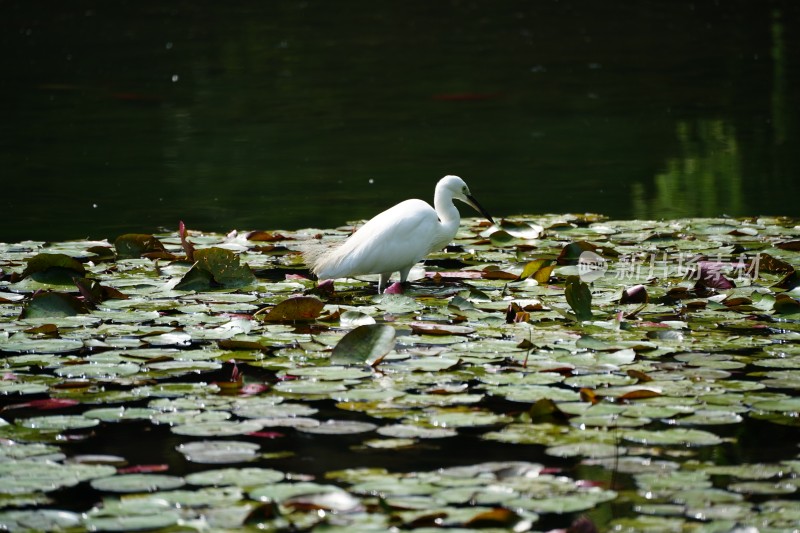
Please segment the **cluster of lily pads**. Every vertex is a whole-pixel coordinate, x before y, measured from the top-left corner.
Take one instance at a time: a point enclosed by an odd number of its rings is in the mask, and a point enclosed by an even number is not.
[[[800,395],[800,222],[790,218],[609,221],[595,214],[510,218],[493,227],[474,219],[465,220],[454,244],[416,268],[405,294],[376,294],[374,280],[350,279],[319,285],[309,275],[299,251],[306,242],[345,239],[351,228],[218,235],[186,231],[153,235],[123,235],[114,241],[0,243],[0,441],[0,529],[15,531],[258,530],[385,531],[390,528],[529,531],[569,523],[581,513],[606,531],[728,531],[740,524],[763,531],[787,531],[800,521]],[[392,464],[335,468],[313,475],[295,468],[305,449],[279,446],[288,435],[328,443],[354,460],[374,454],[413,459],[433,448],[453,455],[452,462],[431,468],[398,469]],[[99,448],[94,454],[75,453],[75,447],[117,427],[155,428],[171,436],[172,459],[155,454],[146,465]],[[495,461],[482,458],[481,447],[506,446],[515,459]],[[788,443],[760,442],[741,427],[788,437]],[[65,497],[74,488],[92,500],[80,509]]]

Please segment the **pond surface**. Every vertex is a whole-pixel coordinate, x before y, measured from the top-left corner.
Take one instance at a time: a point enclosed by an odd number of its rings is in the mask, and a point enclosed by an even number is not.
[[[737,524],[758,527],[762,533],[791,531],[800,519],[800,281],[800,220],[783,217],[614,221],[594,215],[516,217],[496,225],[474,218],[464,219],[452,246],[428,258],[404,294],[376,294],[374,281],[347,278],[317,285],[298,253],[318,231],[254,232],[234,237],[204,232],[120,236],[112,246],[100,241],[26,242],[0,246],[0,528],[15,531],[205,531],[387,531],[391,526],[426,533],[442,528],[489,531],[544,531],[567,526],[582,515],[604,531],[731,532]],[[324,231],[326,242],[346,237],[347,228]]]
[[[235,229],[329,227],[364,218],[408,196],[430,199],[436,180],[447,173],[462,175],[491,214],[598,212],[617,218],[778,214],[796,215],[800,165],[797,158],[800,51],[798,4],[792,0],[715,2],[647,1],[622,6],[588,1],[490,2],[349,2],[346,7],[330,2],[83,2],[42,6],[37,2],[1,0],[0,32],[5,73],[0,79],[0,164],[3,168],[0,201],[0,242],[112,237],[125,232],[175,228],[181,218],[194,228],[223,232]]]
[[[0,526],[23,531],[30,523],[90,530],[224,527],[279,530],[407,527],[563,528],[585,511],[597,525],[621,531],[728,531],[739,521],[781,532],[799,520],[800,304],[797,218],[800,170],[796,149],[800,117],[800,4],[793,0],[644,1],[622,6],[588,0],[405,2],[68,2],[0,0],[0,42],[4,51],[0,88],[0,352],[4,373],[0,386]],[[312,235],[301,228],[338,228],[411,196],[431,200],[435,181],[445,174],[460,174],[495,219],[527,214],[493,230],[465,220],[455,246],[431,260],[407,299],[382,303],[363,280],[341,284],[318,319],[302,326],[264,323],[253,314],[313,288],[296,251]],[[553,259],[580,240],[604,243],[613,273],[593,283],[592,320],[577,320],[565,286],[575,259],[563,261],[537,285],[521,275],[524,264]],[[229,246],[256,271],[248,286],[175,291],[192,264],[182,260],[178,221],[185,220],[198,247]],[[665,267],[661,276],[626,276],[635,259],[661,258],[672,266],[689,258],[765,258],[762,273],[731,288],[698,286]],[[357,325],[353,316],[396,329],[397,345],[381,365],[331,365],[329,350]],[[124,257],[102,241],[128,233],[156,233],[168,252],[160,258]],[[80,260],[52,266],[67,283],[19,277],[37,254],[63,253]],[[86,308],[70,280],[75,273],[120,292]],[[648,305],[620,302],[620,293],[637,283],[647,283]],[[224,238],[231,229],[276,231],[257,241]],[[254,392],[219,393],[238,372]],[[243,445],[209,462],[214,443]],[[542,213],[601,213],[610,217],[546,215]],[[445,330],[428,336],[415,322]]]

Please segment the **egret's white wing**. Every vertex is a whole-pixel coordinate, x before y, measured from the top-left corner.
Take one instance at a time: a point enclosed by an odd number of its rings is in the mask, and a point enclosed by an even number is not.
[[[437,238],[439,222],[435,210],[422,200],[407,200],[379,214],[362,226],[340,246],[336,247],[320,257],[314,269],[320,278],[326,279],[377,273],[394,272],[411,266],[426,256],[431,250],[431,245]]]

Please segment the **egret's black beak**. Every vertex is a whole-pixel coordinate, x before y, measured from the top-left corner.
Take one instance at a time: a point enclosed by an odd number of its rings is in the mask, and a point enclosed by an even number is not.
[[[493,224],[495,224],[493,219],[489,213],[481,206],[473,196],[467,194],[466,199],[468,204],[483,215],[487,219]]]

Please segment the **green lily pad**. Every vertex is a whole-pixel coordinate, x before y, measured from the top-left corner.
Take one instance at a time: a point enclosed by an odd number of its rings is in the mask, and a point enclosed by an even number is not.
[[[569,276],[566,281],[565,286],[565,295],[567,302],[575,314],[578,321],[592,320],[593,315],[591,307],[592,301],[592,295],[588,285],[576,276]]]
[[[159,490],[164,490],[173,489],[184,485],[185,481],[182,477],[154,474],[126,474],[94,479],[90,483],[95,490],[110,492],[128,493],[145,492],[153,492]]]
[[[146,234],[127,234],[119,236],[115,241],[114,245],[117,255],[120,259],[137,258],[150,253],[166,253],[166,250],[161,242],[152,235]]]
[[[420,309],[420,305],[415,299],[408,296],[397,294],[381,294],[373,298],[374,305],[383,312],[395,314],[404,314],[411,313]]]
[[[150,420],[158,411],[147,408],[126,407],[122,406],[114,408],[101,408],[89,410],[83,413],[83,417],[97,419],[106,422],[114,422],[140,420]]]
[[[55,369],[54,373],[62,377],[73,378],[80,377],[93,379],[112,378],[119,376],[129,376],[135,374],[139,371],[139,366],[132,363],[111,364],[95,363],[88,364],[68,365]]]
[[[26,304],[22,312],[21,317],[27,319],[68,317],[89,312],[83,301],[70,294],[55,292],[43,292],[34,295]]]
[[[110,475],[117,470],[113,467],[104,465],[62,464],[48,461],[31,459],[24,459],[0,463],[0,494],[28,494],[35,491],[48,492],[67,487],[71,487],[85,481]]]
[[[164,528],[177,524],[180,519],[180,515],[174,511],[169,511],[151,515],[109,516],[97,516],[93,515],[89,516],[84,520],[84,524],[92,531],[143,531]]]
[[[256,282],[256,278],[252,271],[247,264],[241,265],[239,256],[227,249],[212,247],[194,251],[194,258],[196,262],[175,287],[175,290],[189,290],[200,291],[218,288],[239,288],[251,285]]]
[[[328,485],[310,482],[289,482],[287,483],[278,483],[266,485],[254,488],[249,491],[249,496],[255,500],[265,502],[275,502],[279,503],[296,496],[302,495],[319,494],[336,493],[345,492],[340,488],[332,485]]]
[[[240,435],[256,432],[263,428],[263,424],[255,420],[247,421],[237,421],[217,420],[190,424],[173,426],[171,430],[173,434],[200,437],[209,436],[222,437]]]
[[[276,470],[265,468],[227,468],[197,472],[189,475],[185,478],[188,483],[195,485],[212,485],[216,486],[225,485],[233,485],[243,487],[253,486],[279,482],[283,480],[285,476],[282,472]]]
[[[73,278],[84,278],[86,273],[84,265],[79,261],[65,254],[59,253],[40,253],[26,260],[26,267],[20,277],[24,278],[29,276],[37,282],[50,284],[73,285]]]
[[[720,444],[723,440],[718,436],[708,431],[693,429],[669,429],[661,431],[647,430],[627,430],[621,433],[623,439],[645,445],[670,445],[693,446],[707,446]]]
[[[21,426],[34,429],[49,431],[58,431],[90,428],[98,425],[101,421],[80,415],[53,415],[49,416],[41,416],[24,419],[17,421]]]
[[[317,425],[305,427],[298,427],[297,430],[307,433],[334,435],[346,435],[370,432],[376,429],[377,425],[367,422],[362,422],[342,420],[328,420]]]
[[[410,424],[394,424],[392,425],[384,426],[377,428],[377,433],[384,436],[396,438],[411,439],[409,438],[435,439],[452,437],[458,434],[454,429],[446,428],[432,428],[412,425]]]
[[[82,522],[82,518],[79,514],[67,511],[55,509],[41,509],[39,510],[30,510],[8,511],[0,513],[0,529],[7,531],[66,531],[80,526]]]
[[[373,365],[378,364],[395,346],[395,330],[390,326],[373,324],[360,326],[349,332],[337,343],[331,355],[331,362],[335,364],[368,364]]]
[[[185,456],[188,461],[197,463],[210,464],[239,463],[254,460],[260,447],[258,444],[248,442],[225,440],[223,441],[196,441],[178,445],[176,449]]]
[[[78,339],[68,338],[53,338],[33,339],[16,335],[4,343],[2,349],[9,352],[40,353],[44,354],[51,353],[66,353],[81,350],[84,346],[84,342]]]

